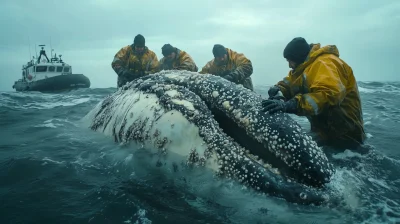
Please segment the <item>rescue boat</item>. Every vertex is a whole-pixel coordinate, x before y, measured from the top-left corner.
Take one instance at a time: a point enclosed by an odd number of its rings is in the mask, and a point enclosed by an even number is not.
[[[39,57],[35,61],[35,57],[22,66],[22,78],[14,82],[12,87],[17,91],[29,91],[52,92],[64,91],[81,88],[90,88],[90,80],[84,74],[72,74],[72,66],[64,62],[61,58],[62,54],[57,57],[56,53],[49,60],[44,49],[45,45],[39,45],[41,48]],[[53,53],[53,48],[51,53]]]

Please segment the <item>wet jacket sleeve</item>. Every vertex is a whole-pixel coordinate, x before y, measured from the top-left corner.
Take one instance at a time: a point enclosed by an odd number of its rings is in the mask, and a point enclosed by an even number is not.
[[[308,84],[309,93],[303,94],[299,94],[295,96],[298,101],[298,115],[316,115],[320,114],[323,110],[329,106],[337,105],[341,103],[344,99],[346,90],[344,86],[341,81],[340,77],[335,67],[328,62],[317,61],[312,65],[308,72],[306,83]]]
[[[162,58],[158,61],[158,66],[159,66],[158,70],[160,71],[164,69],[164,60],[166,59]]]
[[[180,62],[178,67],[177,65],[177,69],[180,70],[196,71],[197,73],[198,69],[192,58],[187,54],[185,54],[180,58]]]
[[[202,74],[211,74],[210,72],[212,64],[212,61],[209,61],[202,69],[199,73]]]
[[[149,55],[148,62],[146,69],[146,73],[147,72],[150,74],[156,73],[156,72],[160,71],[159,62],[157,57],[155,53],[153,52]]]
[[[233,72],[232,74],[234,79],[241,83],[247,78],[251,76],[253,72],[253,67],[251,61],[248,59],[242,54],[236,54],[235,56],[235,60],[236,68]]]
[[[284,78],[276,84],[280,89],[280,90],[285,98],[286,99],[288,100],[292,98],[293,97],[291,93],[291,86],[293,81],[292,80],[291,76],[291,72],[289,72],[289,75]]]
[[[128,48],[126,47],[122,48],[115,54],[115,55],[113,60],[111,64],[111,66],[115,72],[119,75],[123,74],[122,73],[125,69],[127,63],[128,57]]]

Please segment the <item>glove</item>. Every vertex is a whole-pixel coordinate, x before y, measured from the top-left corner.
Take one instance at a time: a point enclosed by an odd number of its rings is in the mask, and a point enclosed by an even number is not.
[[[121,76],[125,70],[124,68],[120,66],[116,66],[114,69],[114,71],[118,74],[116,75]]]
[[[119,75],[117,76],[124,77],[131,77],[133,75],[129,70],[125,69],[121,69],[117,74]]]
[[[230,74],[226,75],[222,77],[232,82],[234,82],[234,77]]]
[[[268,90],[268,94],[270,99],[277,95],[280,90],[281,89],[277,86],[273,86]]]
[[[236,76],[236,74],[232,71],[228,71],[230,70],[226,71],[222,74],[222,77],[232,82],[237,83]]]
[[[262,107],[263,107],[261,111],[263,112],[267,112],[270,114],[272,114],[279,111],[286,113],[296,113],[297,111],[297,102],[296,98],[292,98],[291,100],[285,102],[282,100],[273,99],[263,100],[262,103]]]
[[[219,75],[223,77],[231,74],[231,71],[229,70],[225,70],[227,71],[224,71]]]

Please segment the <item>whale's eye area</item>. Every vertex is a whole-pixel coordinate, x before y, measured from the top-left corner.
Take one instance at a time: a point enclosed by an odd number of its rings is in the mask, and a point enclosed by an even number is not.
[[[301,199],[306,200],[307,199],[307,195],[303,192],[301,192],[299,196],[300,196]]]

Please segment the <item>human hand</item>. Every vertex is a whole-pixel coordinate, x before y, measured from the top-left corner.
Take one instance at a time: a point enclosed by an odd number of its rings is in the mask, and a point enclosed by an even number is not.
[[[297,100],[294,98],[290,100],[285,102],[286,101],[275,99],[271,99],[263,100],[262,103],[262,107],[261,111],[263,112],[267,112],[271,114],[275,113],[279,111],[287,113],[295,113],[297,110]]]
[[[270,99],[277,95],[280,90],[280,89],[279,87],[274,85],[275,86],[273,86],[268,90],[268,94]]]

